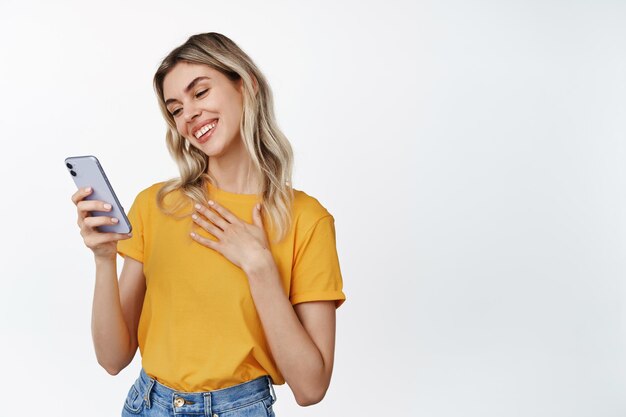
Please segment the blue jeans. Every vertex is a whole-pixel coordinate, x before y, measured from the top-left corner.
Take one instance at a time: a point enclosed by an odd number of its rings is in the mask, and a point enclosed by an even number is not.
[[[139,377],[130,388],[122,410],[122,417],[224,417],[275,417],[272,407],[276,400],[271,380],[267,375],[247,382],[219,390],[203,392],[184,392],[175,390],[160,383],[146,374],[142,367]]]

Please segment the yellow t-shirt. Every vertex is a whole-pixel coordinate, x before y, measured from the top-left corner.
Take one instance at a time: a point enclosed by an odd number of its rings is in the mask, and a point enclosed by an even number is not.
[[[181,391],[192,392],[216,390],[251,380],[263,375],[269,375],[277,386],[285,382],[271,354],[250,291],[247,277],[243,271],[218,252],[194,241],[189,235],[192,230],[206,237],[211,236],[192,221],[193,206],[189,202],[184,219],[178,220],[161,212],[156,203],[156,195],[163,181],[145,189],[138,194],[128,214],[133,230],[132,238],[118,242],[118,254],[142,261],[146,284],[146,292],[138,329],[138,341],[143,367],[148,375],[165,385]],[[278,268],[285,293],[292,304],[320,300],[334,300],[338,308],[345,300],[335,239],[334,218],[316,199],[299,190],[294,190],[293,221],[286,238],[278,244],[270,243],[273,256]],[[229,193],[208,183],[209,196],[243,220],[252,223],[252,208],[261,199],[258,195]],[[168,204],[178,198],[188,198],[179,191],[165,197]],[[270,230],[266,221],[265,230]]]

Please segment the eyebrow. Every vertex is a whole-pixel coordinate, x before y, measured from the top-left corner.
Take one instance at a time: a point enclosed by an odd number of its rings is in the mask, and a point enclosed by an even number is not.
[[[190,90],[199,82],[206,79],[210,79],[210,77],[205,76],[201,76],[196,78],[185,88],[184,92],[186,93]],[[178,100],[172,98],[165,101],[165,106],[169,105],[170,103],[178,101]]]

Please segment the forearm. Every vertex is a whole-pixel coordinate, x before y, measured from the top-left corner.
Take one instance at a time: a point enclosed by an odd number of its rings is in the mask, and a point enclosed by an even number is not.
[[[129,333],[123,317],[119,293],[116,257],[102,259],[96,257],[96,275],[92,313],[92,336],[97,359],[99,364],[111,374],[116,374],[127,365],[130,347]]]
[[[292,390],[299,405],[308,405],[318,402],[324,395],[329,384],[323,358],[319,350],[299,320],[280,282],[279,273],[273,260],[245,271],[249,279],[251,291],[257,311],[261,320],[268,344],[279,369]]]

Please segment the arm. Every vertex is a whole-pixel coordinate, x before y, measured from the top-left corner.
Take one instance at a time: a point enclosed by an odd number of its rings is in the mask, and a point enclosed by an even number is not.
[[[322,400],[330,384],[334,359],[335,335],[335,301],[319,301],[302,303],[292,306],[280,283],[279,273],[269,251],[265,260],[261,265],[245,271],[248,276],[252,295],[270,348],[280,370],[293,392],[297,403],[302,406],[312,405]]]
[[[335,300],[299,303],[294,307],[285,293],[280,280],[280,275],[270,250],[263,226],[259,204],[253,210],[253,224],[246,223],[217,203],[208,201],[213,210],[199,204],[195,207],[202,216],[195,214],[191,218],[218,240],[208,239],[192,232],[191,237],[204,246],[217,251],[243,270],[247,275],[252,296],[269,345],[278,367],[292,390],[298,404],[303,406],[315,404],[323,398],[328,388],[332,372],[334,356],[335,322]]]
[[[99,364],[111,375],[116,375],[132,361],[137,349],[137,329],[145,292],[145,279],[143,273],[143,264],[131,258],[125,258],[123,270],[118,285],[116,262],[116,254],[111,257],[96,257],[96,278],[92,311],[92,336],[97,359]]]
[[[80,228],[85,245],[94,252],[96,272],[91,325],[93,342],[98,363],[111,374],[116,374],[132,361],[137,348],[137,326],[145,292],[145,279],[143,275],[143,264],[127,257],[118,285],[117,268],[117,241],[131,238],[132,234],[104,233],[98,231],[96,227],[116,223],[116,218],[105,216],[91,216],[90,211],[109,211],[112,207],[101,201],[84,199],[92,192],[91,188],[77,190],[72,196],[72,202],[76,205],[78,217],[77,224]]]

